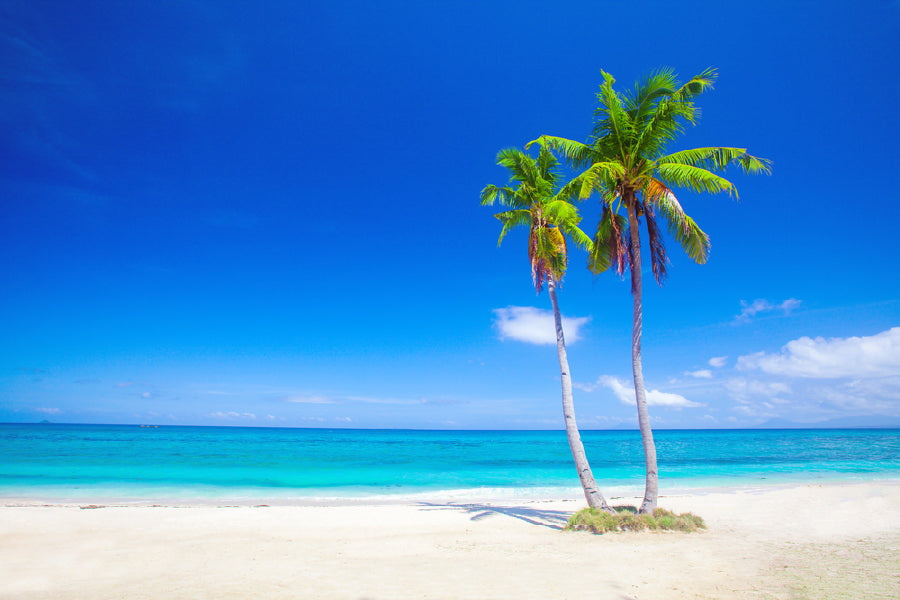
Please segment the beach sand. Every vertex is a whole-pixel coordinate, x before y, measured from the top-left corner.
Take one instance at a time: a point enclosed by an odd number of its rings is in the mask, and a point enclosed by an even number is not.
[[[698,533],[623,533],[598,535],[560,530],[569,514],[583,507],[583,500],[456,502],[356,503],[326,506],[105,505],[99,508],[6,500],[0,511],[0,597],[5,599],[226,598],[421,599],[425,598],[570,599],[849,598],[900,598],[900,481],[729,490],[662,496],[661,506],[681,512],[689,510],[706,518],[709,530]],[[637,503],[635,498],[614,499],[614,504]]]

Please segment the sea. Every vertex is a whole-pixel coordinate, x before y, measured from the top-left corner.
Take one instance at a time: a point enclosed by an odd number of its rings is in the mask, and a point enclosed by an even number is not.
[[[47,424],[0,424],[0,500],[27,499],[54,502],[238,502],[307,503],[324,501],[401,500],[439,496],[445,499],[583,498],[564,431],[442,431]],[[655,430],[661,494],[720,488],[756,488],[776,485],[900,479],[900,429],[834,429],[742,430]],[[640,433],[628,430],[581,432],[594,477],[607,497],[638,496],[643,493],[644,465]]]

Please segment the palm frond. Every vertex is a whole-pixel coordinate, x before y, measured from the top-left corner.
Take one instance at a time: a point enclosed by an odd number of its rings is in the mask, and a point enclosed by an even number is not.
[[[772,161],[768,159],[760,158],[746,154],[737,161],[745,173],[752,174],[763,173],[769,175],[772,173]]]
[[[497,164],[506,168],[510,173],[510,184],[521,184],[529,188],[536,189],[554,185],[558,176],[556,169],[557,162],[551,153],[542,152],[537,160],[521,150],[514,148],[501,149],[497,156]]]
[[[515,195],[515,190],[508,187],[499,187],[495,185],[487,185],[481,192],[480,199],[481,206],[488,206],[493,205],[495,201],[500,203],[502,205],[507,205],[507,199]]]
[[[561,232],[555,227],[540,226],[531,228],[529,244],[529,258],[532,265],[532,272],[533,280],[536,290],[540,292],[548,274],[552,274],[558,281],[565,274],[567,257],[565,240]]]
[[[643,198],[642,203],[646,225],[648,230],[648,244],[650,249],[651,259],[651,267],[654,277],[660,286],[667,275],[667,268],[668,260],[664,244],[664,240],[658,227],[652,205]]]
[[[663,152],[667,144],[677,138],[683,131],[683,123],[695,124],[701,110],[693,104],[693,97],[712,87],[717,75],[715,69],[710,68],[680,86],[670,71],[662,71],[660,78],[669,87],[661,87],[655,90],[646,90],[645,94],[655,93],[651,98],[656,101],[655,108],[651,102],[649,106],[641,105],[640,119],[641,127],[638,141],[635,145],[638,155],[647,158],[653,158]]]
[[[748,174],[762,173],[771,174],[771,164],[769,160],[750,156],[744,148],[717,147],[703,147],[676,152],[659,158],[656,162],[663,163],[671,163],[687,165],[704,168],[710,170],[724,170],[729,164],[737,164]]]
[[[556,226],[563,234],[572,240],[579,249],[590,251],[592,243],[591,238],[583,231],[579,227],[581,217],[576,207],[566,201],[560,200],[556,200],[549,203],[544,210],[544,214],[549,222]]]
[[[531,211],[524,209],[517,209],[499,213],[494,216],[501,222],[502,226],[497,245],[500,246],[503,240],[510,230],[518,226],[531,224]]]
[[[704,92],[708,89],[713,89],[713,86],[718,76],[717,70],[713,67],[709,67],[701,73],[693,77],[675,93],[684,99],[689,99]]]
[[[593,189],[604,195],[608,195],[616,186],[616,182],[624,178],[628,170],[625,164],[619,160],[598,160],[579,176]],[[582,198],[586,197],[582,194]]]
[[[550,224],[555,225],[566,222],[576,225],[580,222],[581,218],[577,208],[572,204],[562,199],[551,199],[542,208],[542,215]]]
[[[634,145],[634,153],[645,159],[652,159],[664,152],[667,145],[675,140],[684,130],[683,122],[689,122],[693,117],[694,108],[688,104],[676,101],[671,98],[661,100],[655,111],[648,118],[637,138]]]
[[[588,268],[594,275],[599,274],[613,267],[618,274],[624,272],[626,251],[622,233],[627,224],[625,217],[617,214],[612,211],[608,204],[604,204],[602,215],[597,227],[592,246],[588,255]]]
[[[719,193],[725,191],[737,198],[736,188],[730,181],[705,169],[685,164],[671,163],[656,164],[656,171],[660,179],[665,182],[669,182],[679,187],[688,188],[698,192]]]
[[[525,146],[526,150],[532,145],[536,143],[545,148],[560,153],[573,168],[580,169],[586,168],[593,162],[594,152],[592,148],[584,143],[569,139],[556,136],[542,135],[538,139],[528,142]]]
[[[685,227],[677,226],[669,222],[670,231],[693,261],[699,264],[704,264],[708,257],[710,246],[709,236],[697,225],[691,217],[686,216],[685,223]]]
[[[658,180],[652,180],[644,191],[648,203],[661,213],[667,223],[669,231],[677,240],[691,259],[700,264],[704,264],[708,256],[709,246],[709,238],[684,211],[681,205],[671,190]]]
[[[665,68],[658,71],[649,73],[644,79],[638,82],[634,91],[628,98],[628,104],[634,122],[640,127],[654,111],[658,101],[673,94],[677,85],[674,72],[670,69]]]
[[[553,187],[557,184],[558,178],[558,166],[559,162],[555,155],[546,146],[541,146],[539,152],[537,163],[538,170],[541,178],[550,184],[551,192]]]
[[[576,247],[589,253],[592,251],[593,243],[590,237],[581,229],[577,226],[567,225],[560,225],[560,229],[575,243]]]
[[[552,227],[545,230],[545,235],[547,242],[551,249],[545,258],[549,266],[551,273],[558,282],[562,280],[567,268],[567,250],[565,237],[562,231],[556,227]]]
[[[595,122],[593,130],[593,137],[597,140],[604,140],[609,147],[615,149],[621,159],[625,160],[627,155],[626,148],[630,147],[634,134],[635,126],[630,115],[623,105],[623,100],[612,86],[615,81],[613,76],[601,70],[604,80],[596,96],[598,100],[598,106],[595,112]]]
[[[581,176],[577,176],[566,183],[560,188],[554,198],[567,201],[567,202],[572,203],[580,202],[582,200],[581,193],[583,185],[583,179]]]

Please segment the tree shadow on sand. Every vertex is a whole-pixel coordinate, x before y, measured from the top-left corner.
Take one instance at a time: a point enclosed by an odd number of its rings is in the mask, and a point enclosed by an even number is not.
[[[437,503],[421,502],[417,504],[423,510],[450,510],[461,511],[472,515],[471,520],[476,521],[495,515],[502,515],[518,519],[532,525],[545,527],[556,530],[563,530],[572,512],[555,510],[544,510],[519,506],[508,506],[473,503],[462,504],[456,503]]]

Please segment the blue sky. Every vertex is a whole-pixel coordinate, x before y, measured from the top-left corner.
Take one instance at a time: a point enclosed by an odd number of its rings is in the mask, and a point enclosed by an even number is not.
[[[664,3],[394,2],[293,3],[3,0],[0,4],[0,271],[0,422],[36,421],[329,427],[562,428],[558,374],[546,293],[537,297],[531,284],[523,231],[496,247],[498,224],[477,197],[484,184],[506,182],[495,153],[548,133],[582,140],[588,135],[601,68],[613,74],[622,90],[650,70],[669,65],[685,79],[712,65],[720,71],[716,89],[700,98],[703,117],[672,149],[711,145],[739,146],[774,162],[773,176],[749,177],[730,171],[741,201],[681,191],[678,199],[713,240],[709,263],[695,266],[669,239],[670,275],[664,287],[644,286],[644,365],[653,421],[657,427],[745,427],[777,418],[805,422],[860,415],[900,416],[900,287],[896,256],[900,4],[893,2]],[[579,424],[586,429],[634,425],[630,357],[631,299],[628,283],[612,275],[593,278],[575,252],[559,298],[567,326]],[[597,217],[595,202],[583,204],[586,229]]]

